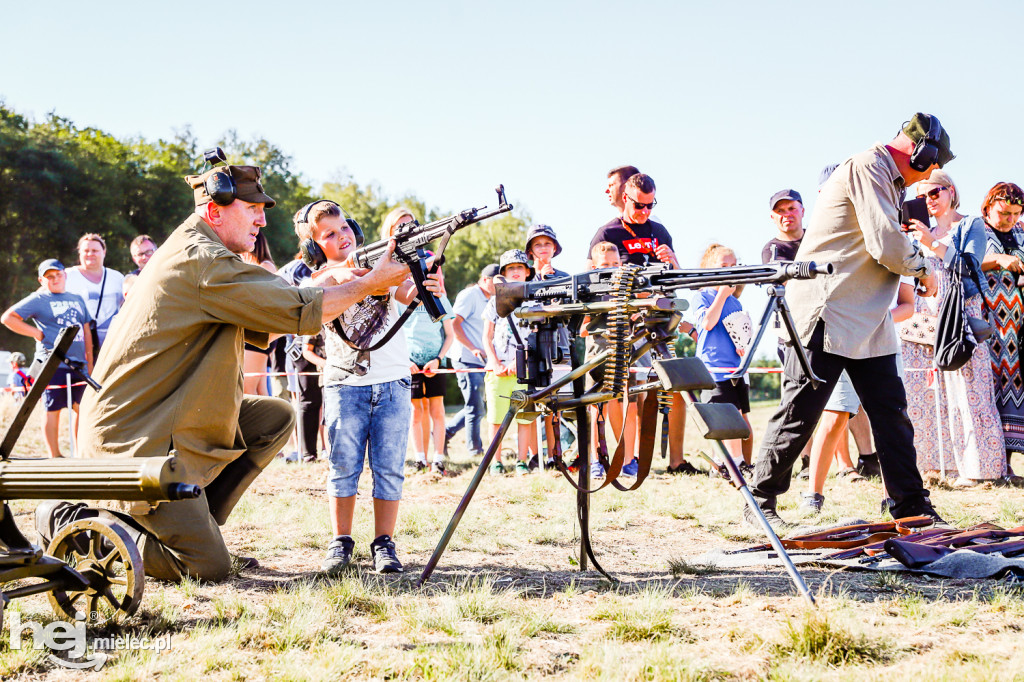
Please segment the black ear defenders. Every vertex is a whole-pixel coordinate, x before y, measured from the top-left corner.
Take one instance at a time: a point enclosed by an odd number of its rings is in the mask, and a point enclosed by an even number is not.
[[[929,127],[925,137],[917,142],[909,160],[909,164],[914,171],[923,172],[939,162],[939,145],[943,130],[938,118],[929,114]]]
[[[230,170],[230,165],[211,174],[204,180],[204,189],[213,202],[220,206],[226,206],[232,203],[237,195],[237,187]],[[226,164],[226,157],[220,146],[204,152],[204,161],[214,166],[220,163]]]
[[[300,241],[299,248],[303,261],[310,267],[315,270],[326,264],[327,260],[322,248],[311,238]],[[357,247],[361,247],[364,242],[364,235],[358,223],[346,214],[344,210],[334,201],[323,199],[319,199],[308,204],[301,209],[301,215],[297,222],[302,223],[307,223],[310,212],[313,206],[319,203],[326,202],[338,207],[345,219],[346,224],[354,233]]]

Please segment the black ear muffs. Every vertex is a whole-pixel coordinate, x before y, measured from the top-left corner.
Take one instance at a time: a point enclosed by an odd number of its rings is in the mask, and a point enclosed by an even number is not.
[[[208,175],[204,182],[204,187],[207,194],[215,204],[222,206],[226,206],[232,203],[235,199],[237,195],[237,187],[228,167]]]
[[[938,146],[943,130],[938,118],[930,114],[929,119],[929,128],[926,136],[917,142],[909,160],[909,164],[914,171],[925,172],[932,166],[938,163],[940,151]]]
[[[317,270],[326,264],[327,260],[322,248],[312,239],[307,239],[300,242],[299,248],[303,261],[313,270]]]

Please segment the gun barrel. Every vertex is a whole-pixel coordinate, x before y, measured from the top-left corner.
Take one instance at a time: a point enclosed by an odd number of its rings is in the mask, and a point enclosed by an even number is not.
[[[175,457],[158,457],[114,459],[13,459],[0,462],[0,499],[84,499],[138,501],[157,501],[194,498],[198,496],[198,486],[180,483],[181,468],[176,466]]]

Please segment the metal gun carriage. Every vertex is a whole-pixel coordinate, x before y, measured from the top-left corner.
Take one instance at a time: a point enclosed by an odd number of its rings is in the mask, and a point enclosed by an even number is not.
[[[92,623],[131,616],[141,604],[144,588],[143,562],[138,548],[124,528],[104,518],[79,519],[59,529],[45,549],[31,543],[18,528],[8,501],[14,499],[73,499],[159,502],[199,497],[200,487],[182,482],[182,470],[172,453],[165,457],[133,459],[16,459],[9,457],[31,413],[79,330],[77,326],[62,329],[46,362],[39,367],[32,386],[7,429],[0,447],[0,625],[3,619],[3,610],[11,599],[45,592],[56,615],[71,621],[81,612]]]

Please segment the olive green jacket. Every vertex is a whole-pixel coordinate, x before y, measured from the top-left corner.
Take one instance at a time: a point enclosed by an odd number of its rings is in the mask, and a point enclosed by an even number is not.
[[[243,340],[266,348],[270,333],[315,334],[320,330],[323,292],[320,288],[296,288],[258,265],[249,265],[227,249],[210,227],[198,215],[192,215],[172,233],[144,268],[109,331],[92,376],[103,386],[99,392],[88,390],[82,402],[78,445],[83,457],[164,457],[173,447],[185,469],[185,481],[203,486],[210,483],[224,466],[246,450],[238,424],[243,388]]]

